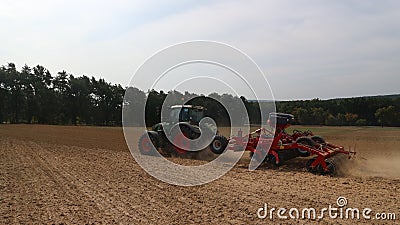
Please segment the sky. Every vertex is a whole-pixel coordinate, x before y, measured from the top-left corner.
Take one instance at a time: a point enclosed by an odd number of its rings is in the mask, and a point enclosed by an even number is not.
[[[400,93],[400,1],[343,0],[333,1],[324,0],[272,1],[193,1],[151,1],[130,1],[126,0],[104,1],[11,0],[0,0],[0,64],[14,63],[20,68],[25,64],[30,66],[43,65],[54,75],[63,70],[76,76],[85,75],[105,79],[110,82],[127,86],[135,72],[148,58],[166,47],[183,42],[194,40],[209,40],[225,43],[242,51],[254,60],[265,75],[271,87],[275,99],[282,100],[307,99],[318,98],[323,99],[358,96],[391,94]],[[197,85],[208,85],[197,81]]]

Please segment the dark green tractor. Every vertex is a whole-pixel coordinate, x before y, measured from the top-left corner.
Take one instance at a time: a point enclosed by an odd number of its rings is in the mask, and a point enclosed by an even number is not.
[[[201,136],[202,132],[210,138],[212,138],[220,140],[221,146],[217,146],[217,151],[220,147],[222,152],[225,148],[228,142],[224,137],[218,135],[217,127],[212,123],[202,122],[200,125],[200,121],[204,118],[204,107],[200,106],[186,105],[174,105],[164,112],[163,118],[165,118],[165,122],[155,124],[150,131],[147,131],[148,136],[145,134],[140,137],[138,146],[141,153],[147,155],[153,155],[157,151],[165,155],[181,156],[183,155],[194,154],[197,152],[187,151],[184,149],[192,149],[197,147],[192,144],[197,145],[195,141],[191,142],[186,139],[197,140]],[[213,153],[216,146],[211,146]],[[169,141],[167,137],[168,135],[171,141]],[[180,146],[180,147],[173,144],[174,143]],[[182,137],[183,134],[186,138]]]

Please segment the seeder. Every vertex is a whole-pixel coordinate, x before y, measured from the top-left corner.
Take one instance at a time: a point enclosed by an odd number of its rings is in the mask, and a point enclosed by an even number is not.
[[[346,150],[342,147],[326,142],[322,137],[314,135],[311,131],[304,131],[294,130],[292,134],[288,134],[284,129],[290,126],[294,118],[292,114],[276,113],[269,113],[268,124],[277,126],[274,133],[264,128],[261,128],[247,135],[243,136],[241,130],[238,131],[238,135],[231,137],[225,142],[222,141],[225,139],[214,139],[210,146],[211,151],[217,154],[221,154],[224,150],[241,151],[244,149],[250,152],[252,159],[262,162],[267,162],[279,166],[285,161],[298,157],[312,157],[306,162],[306,167],[309,172],[321,174],[330,174],[335,173],[336,169],[335,160],[338,156],[346,156],[350,158],[357,153],[354,151]]]

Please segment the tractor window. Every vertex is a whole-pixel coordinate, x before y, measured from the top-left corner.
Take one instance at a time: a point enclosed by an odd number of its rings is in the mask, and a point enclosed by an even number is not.
[[[187,122],[189,121],[190,117],[189,113],[189,109],[188,108],[184,108],[181,110],[180,121]]]
[[[191,114],[192,120],[193,123],[198,124],[200,121],[204,116],[204,112],[202,110],[194,109],[193,109]]]
[[[170,120],[172,123],[183,122],[191,122],[197,125],[204,116],[204,113],[202,109],[193,108],[185,107],[175,107],[171,109],[170,114]]]
[[[179,116],[180,108],[175,108],[171,110],[170,114],[170,118],[171,122],[175,123],[179,121]]]

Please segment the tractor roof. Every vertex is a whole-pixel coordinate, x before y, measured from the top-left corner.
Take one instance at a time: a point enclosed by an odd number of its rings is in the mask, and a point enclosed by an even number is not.
[[[202,110],[205,108],[201,106],[186,105],[174,105],[170,107],[172,108],[170,109],[179,108],[190,108]]]

